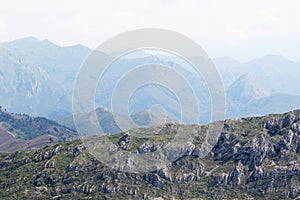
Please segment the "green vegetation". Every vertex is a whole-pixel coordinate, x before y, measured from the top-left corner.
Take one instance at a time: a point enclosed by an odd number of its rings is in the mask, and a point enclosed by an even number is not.
[[[70,129],[55,122],[42,117],[31,117],[25,114],[16,114],[7,112],[0,109],[0,120],[1,126],[9,132],[14,135],[15,138],[24,139],[26,140],[35,138],[39,136],[46,135],[51,135],[59,137],[61,141],[68,139],[68,137],[75,136],[75,131]]]
[[[205,159],[200,157],[196,153],[202,145],[207,126],[194,125],[166,124],[163,128],[154,127],[143,129],[136,129],[126,132],[107,136],[119,148],[125,150],[142,154],[146,152],[147,148],[157,147],[162,148],[173,138],[179,129],[196,134],[190,148],[192,152],[183,150],[184,154],[178,159],[165,168],[160,170],[146,173],[134,173],[119,171],[108,167],[92,156],[80,140],[50,145],[37,150],[23,151],[17,151],[13,153],[0,153],[0,199],[151,199],[160,197],[164,199],[294,199],[300,195],[300,110],[280,115],[272,115],[261,117],[226,120],[217,143]],[[93,142],[97,144],[97,135],[90,138]]]

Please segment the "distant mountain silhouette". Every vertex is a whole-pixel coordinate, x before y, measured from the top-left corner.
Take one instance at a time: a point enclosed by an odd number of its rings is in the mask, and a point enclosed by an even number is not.
[[[0,43],[0,103],[9,110],[13,112],[24,112],[34,116],[45,116],[55,120],[72,115],[72,99],[73,85],[81,65],[92,50],[81,45],[62,47],[47,40],[41,41],[33,37],[8,42]],[[269,99],[268,109],[269,113],[286,111],[291,107],[295,108],[299,107],[297,100],[300,94],[300,88],[297,83],[300,72],[300,63],[292,61],[281,56],[273,55],[268,55],[243,63],[229,57],[217,58],[213,60],[218,70],[223,82],[227,96],[226,103],[227,117],[236,116],[243,116],[249,114],[258,115],[267,114],[258,107],[253,107],[254,103],[259,104],[265,104]],[[142,57],[134,56],[119,60],[107,76],[102,79],[100,90],[96,90],[95,99],[97,106],[110,108],[110,100],[115,84],[124,73],[136,66],[147,64],[161,64],[169,66],[175,70],[196,90],[195,94],[200,106],[201,123],[206,123],[210,121],[211,106],[210,94],[205,80],[189,69],[186,63],[175,57],[157,54],[153,55],[141,52]],[[168,116],[178,120],[180,116],[180,111],[176,97],[169,90],[156,87],[147,87],[140,95],[136,95],[132,100],[131,115],[148,109],[153,104],[160,104],[168,110]],[[283,100],[285,103],[278,107],[278,100]],[[179,83],[175,86],[179,88],[183,85]],[[144,73],[139,76],[150,76]],[[243,109],[237,111],[242,105]],[[192,108],[189,112],[195,112]]]
[[[259,99],[265,97],[270,96],[270,92],[262,85],[249,74],[244,74],[235,81],[230,87],[227,91],[227,97],[231,100],[235,102],[244,104],[250,102],[250,101]]]

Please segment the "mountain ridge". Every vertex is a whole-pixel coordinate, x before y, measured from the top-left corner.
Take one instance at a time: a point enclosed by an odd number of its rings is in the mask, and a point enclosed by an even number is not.
[[[19,114],[11,113],[7,111],[0,106],[0,151],[7,151],[9,152],[24,149],[28,149],[37,148],[50,143],[56,142],[67,141],[77,137],[75,131],[70,129],[55,122],[42,117],[31,117],[25,114]]]
[[[79,45],[64,47],[60,46],[48,41],[41,41],[35,38],[28,38],[25,46],[15,44],[22,43],[22,39],[14,42],[0,43],[0,90],[1,96],[0,101],[1,105],[14,112],[24,112],[36,116],[52,117],[50,119],[59,119],[72,115],[72,92],[75,79],[81,64],[91,50],[83,46]],[[249,73],[269,91],[273,94],[280,93],[284,93],[295,96],[284,99],[287,104],[282,104],[279,108],[274,104],[269,106],[270,113],[286,111],[293,107],[297,106],[295,99],[300,95],[300,90],[297,86],[296,82],[300,73],[300,64],[281,57],[277,59],[284,60],[285,63],[275,61],[278,56],[265,56],[254,63],[248,62],[249,63],[240,62],[228,57],[217,59],[216,65],[222,80],[225,87],[225,93],[244,73]],[[117,66],[117,69],[111,71],[111,76],[106,77],[101,86],[104,86],[104,90],[96,92],[95,99],[97,107],[100,106],[110,108],[109,95],[114,85],[115,77],[119,77],[123,72],[124,68],[128,68],[132,65],[138,65],[150,62],[156,64],[161,62],[176,69],[180,74],[184,75],[186,80],[197,90],[196,98],[200,103],[199,107],[202,123],[208,123],[210,118],[211,108],[210,97],[209,92],[204,80],[198,78],[188,69],[184,69],[183,62],[177,62],[176,57],[172,57],[172,61],[162,60],[168,56],[162,56],[156,55],[151,57],[125,59],[119,63],[122,68]],[[150,103],[159,103],[163,102],[163,106],[169,111],[171,118],[179,117],[178,106],[177,100],[165,90],[148,88],[146,94],[139,98],[134,99],[135,105],[131,108],[134,113],[148,109]],[[254,115],[258,115],[267,114],[247,103],[239,101],[232,101],[228,97],[226,104],[228,113],[235,113],[234,117],[239,116],[245,116],[245,114],[254,109]],[[268,60],[268,66],[263,66],[256,62],[261,62],[261,60]],[[243,105],[245,112],[238,112],[237,107]],[[264,104],[265,98],[261,98],[259,104]],[[233,116],[233,115],[227,115],[227,119]],[[237,96],[238,98],[239,93],[235,92]],[[273,99],[279,97],[275,95]],[[182,86],[179,83],[177,87]]]
[[[95,158],[79,140],[47,146],[38,150],[24,151],[19,151],[12,153],[0,153],[0,180],[1,186],[0,198],[50,198],[59,199],[82,198],[111,199],[241,199],[296,199],[300,197],[300,114],[300,109],[283,114],[271,114],[267,116],[225,120],[219,138],[210,153],[204,159],[199,154],[203,139],[203,135],[206,131],[205,126],[192,125],[188,126],[173,123],[165,125],[154,138],[141,138],[136,130],[108,136],[111,141],[120,149],[141,155],[153,152],[165,148],[166,141],[170,141],[180,128],[186,131],[192,131],[196,134],[192,143],[188,143],[182,148],[176,150],[182,156],[164,168],[142,173],[126,172],[110,168]],[[141,135],[151,130],[159,131],[155,129],[139,129]],[[92,141],[97,141],[97,137],[92,137]],[[127,167],[134,167],[130,163]]]
[[[234,101],[244,104],[256,99],[260,99],[271,95],[271,93],[265,88],[251,75],[247,73],[241,75],[230,87],[227,91],[227,95],[229,99],[230,98]]]

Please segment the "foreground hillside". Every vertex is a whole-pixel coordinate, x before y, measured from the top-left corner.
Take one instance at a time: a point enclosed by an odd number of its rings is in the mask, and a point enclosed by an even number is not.
[[[150,173],[132,173],[119,171],[108,168],[90,154],[79,140],[47,146],[39,150],[21,151],[0,154],[0,199],[7,199],[128,199],[225,199],[294,199],[300,196],[300,110],[280,115],[271,115],[260,117],[226,120],[217,143],[206,158],[200,158],[198,153],[203,137],[201,130],[206,127],[197,125],[185,126],[177,124],[166,124],[156,137],[135,137],[136,130],[109,136],[110,140],[124,150],[145,154],[163,148],[181,126],[186,131],[192,131],[198,134],[188,148],[182,149],[182,156],[167,167]],[[139,130],[145,132],[150,129]]]
[[[71,139],[76,136],[76,132],[57,123],[42,117],[31,117],[25,114],[14,114],[0,108],[0,151],[10,152],[23,149],[30,149],[42,146],[49,143],[66,141]]]

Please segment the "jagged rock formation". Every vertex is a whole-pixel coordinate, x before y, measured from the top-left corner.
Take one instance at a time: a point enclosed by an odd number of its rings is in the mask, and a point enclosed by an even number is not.
[[[48,146],[36,151],[18,151],[10,154],[6,153],[0,154],[0,198],[22,198],[82,199],[86,198],[95,199],[296,199],[300,197],[300,109],[286,114],[247,118],[226,120],[217,143],[207,157],[199,158],[199,148],[203,140],[203,134],[201,130],[205,130],[205,126],[185,126],[177,124],[169,124],[165,126],[157,133],[158,137],[135,137],[136,130],[109,136],[110,140],[121,149],[139,154],[144,154],[163,149],[179,127],[184,127],[186,131],[193,131],[197,134],[190,146],[183,151],[183,155],[165,168],[146,173],[136,173],[124,172],[110,169],[90,154],[80,140]],[[144,133],[150,130],[145,128]]]

